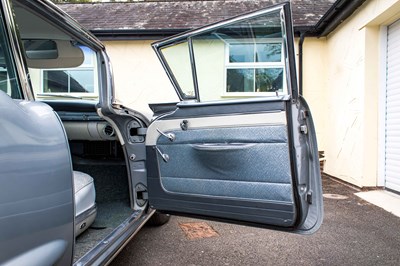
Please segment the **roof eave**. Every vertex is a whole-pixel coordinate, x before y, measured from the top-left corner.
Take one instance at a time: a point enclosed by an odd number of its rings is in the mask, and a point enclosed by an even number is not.
[[[313,35],[320,37],[325,37],[335,30],[338,26],[355,12],[366,0],[337,0],[331,7],[324,15],[315,26]]]
[[[155,40],[167,37],[181,33],[191,29],[185,28],[187,29],[95,29],[91,31],[95,36],[101,40],[145,40],[143,39],[150,40]]]
[[[189,28],[181,28],[179,29],[95,29],[91,30],[91,33],[101,40],[105,41],[110,40],[156,40],[182,33],[193,29]],[[295,26],[294,31],[295,37],[299,37],[302,32],[309,32],[308,37],[315,36],[311,33],[315,31],[313,26]]]

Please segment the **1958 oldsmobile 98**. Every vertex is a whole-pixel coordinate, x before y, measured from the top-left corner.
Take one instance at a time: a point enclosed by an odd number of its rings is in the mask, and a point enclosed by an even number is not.
[[[174,87],[181,102],[150,105],[155,115],[150,119],[133,108],[128,108],[116,102],[110,63],[103,44],[50,2],[43,0],[1,0],[0,33],[0,265],[68,265],[107,264],[147,221],[157,224],[168,222],[169,214],[188,215],[302,234],[314,233],[321,225],[323,213],[321,186],[316,138],[310,111],[305,101],[298,93],[290,5],[286,3],[211,25],[154,43],[153,47]],[[205,96],[212,88],[223,86],[234,96],[208,101]],[[220,66],[218,57],[233,63],[227,69]],[[262,97],[244,98],[248,91],[258,91]],[[97,94],[94,100],[83,100],[81,95]],[[41,95],[33,94],[37,86],[41,86]]]

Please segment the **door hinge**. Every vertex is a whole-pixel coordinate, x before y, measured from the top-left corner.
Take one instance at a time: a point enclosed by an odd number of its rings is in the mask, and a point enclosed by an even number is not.
[[[137,184],[135,188],[136,192],[136,202],[138,206],[142,207],[147,203],[148,199],[148,194],[147,187],[144,185],[140,183],[138,184]]]

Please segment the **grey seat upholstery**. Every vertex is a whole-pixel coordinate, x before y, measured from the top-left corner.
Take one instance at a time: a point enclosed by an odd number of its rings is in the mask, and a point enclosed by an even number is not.
[[[95,190],[93,179],[91,176],[85,173],[77,171],[73,171],[74,186],[75,202],[75,236],[77,236],[87,229],[94,222],[97,212],[95,200],[96,195]]]

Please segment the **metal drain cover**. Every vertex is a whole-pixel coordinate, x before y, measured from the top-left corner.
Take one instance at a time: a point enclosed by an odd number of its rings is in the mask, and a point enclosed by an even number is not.
[[[179,226],[183,231],[188,239],[190,240],[202,238],[216,237],[220,235],[211,227],[211,226],[204,222],[192,222],[188,223],[179,223]]]
[[[326,198],[330,199],[343,200],[348,198],[348,196],[346,196],[338,194],[323,194],[323,197]]]

